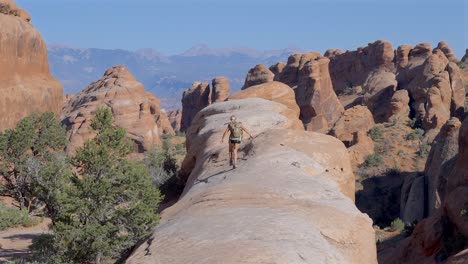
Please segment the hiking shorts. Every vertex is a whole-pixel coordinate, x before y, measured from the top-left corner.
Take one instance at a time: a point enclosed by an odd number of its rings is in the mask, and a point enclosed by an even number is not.
[[[241,142],[241,138],[230,138],[230,143],[233,144],[240,144]]]

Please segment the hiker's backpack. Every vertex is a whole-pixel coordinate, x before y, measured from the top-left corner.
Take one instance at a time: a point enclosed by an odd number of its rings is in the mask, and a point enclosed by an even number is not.
[[[240,122],[233,121],[229,123],[228,127],[230,131],[230,138],[238,138],[240,139],[242,137],[243,131],[242,127]]]

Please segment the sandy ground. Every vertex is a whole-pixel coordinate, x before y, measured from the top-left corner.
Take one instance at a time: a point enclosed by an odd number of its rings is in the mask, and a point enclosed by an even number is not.
[[[41,223],[33,227],[27,228],[14,228],[2,231],[0,231],[0,263],[6,263],[6,261],[11,259],[17,257],[27,256],[30,252],[28,248],[32,244],[32,239],[42,234],[49,232],[49,228],[50,220],[46,219]]]

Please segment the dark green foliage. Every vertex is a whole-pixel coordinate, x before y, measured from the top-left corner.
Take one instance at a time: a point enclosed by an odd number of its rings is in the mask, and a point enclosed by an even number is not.
[[[468,61],[461,61],[456,64],[458,65],[460,69],[463,69],[468,68]]]
[[[420,128],[415,128],[414,131],[408,134],[407,133],[406,140],[420,140],[422,139],[424,134],[424,130]]]
[[[38,221],[30,217],[27,211],[25,210],[20,210],[16,208],[8,208],[0,202],[0,231],[8,228],[21,226],[28,227],[36,225]]]
[[[376,167],[382,164],[383,160],[383,159],[382,155],[375,153],[376,154],[371,154],[367,156],[365,162],[360,166],[366,168],[372,167]]]
[[[158,189],[152,184],[147,170],[144,164],[129,161],[125,158],[132,148],[125,136],[125,130],[112,127],[112,116],[110,110],[100,109],[96,113],[91,126],[98,133],[95,138],[85,143],[84,147],[78,149],[71,161],[77,172],[66,185],[61,186],[64,195],[59,197],[61,207],[54,217],[54,248],[56,255],[62,255],[65,259],[76,263],[94,261],[99,262],[101,258],[110,258],[117,257],[130,248],[139,240],[148,235],[154,226],[158,223],[159,217],[156,211],[161,198]]]
[[[390,227],[392,231],[403,231],[405,227],[405,223],[399,218],[395,219],[395,220],[391,222],[391,226]]]
[[[36,115],[30,116],[20,121],[17,125],[15,129],[8,130],[0,134],[0,174],[5,181],[1,191],[0,195],[10,196],[16,200],[20,209],[26,209],[31,212],[41,206],[33,193],[31,186],[33,181],[32,176],[39,173],[43,166],[48,166],[53,162],[55,153],[63,150],[67,142],[65,129],[54,117],[54,113],[46,113],[40,116]]]
[[[382,137],[383,133],[382,129],[378,126],[376,126],[369,130],[368,134],[370,138],[374,141],[378,141]]]

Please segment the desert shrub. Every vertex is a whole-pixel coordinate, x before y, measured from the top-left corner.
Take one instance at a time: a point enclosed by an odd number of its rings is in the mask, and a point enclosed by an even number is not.
[[[164,150],[157,147],[155,147],[148,151],[145,155],[144,163],[149,172],[150,177],[153,184],[158,187],[162,186],[166,181],[177,174],[177,166],[175,158],[172,156],[168,150]]]
[[[460,69],[463,69],[468,68],[468,61],[461,61],[456,64],[458,65]]]
[[[420,115],[417,116],[411,119],[408,123],[409,126],[414,129],[418,128],[422,129],[423,127],[423,117]]]
[[[401,150],[396,154],[401,157],[408,155],[407,154],[407,153]]]
[[[365,168],[374,167],[380,166],[383,161],[383,159],[382,155],[375,153],[373,154],[371,154],[366,157],[365,161],[361,166]]]
[[[406,135],[406,140],[420,140],[422,139],[424,134],[424,130],[420,128],[415,128],[414,131]]]
[[[179,137],[186,137],[186,133],[181,131],[176,131],[175,135]]]
[[[377,141],[382,137],[383,133],[383,132],[381,128],[382,127],[376,126],[369,130],[368,134],[370,138],[374,141]]]
[[[30,217],[28,211],[26,210],[20,210],[16,208],[9,208],[5,206],[6,205],[0,203],[0,230],[4,230],[8,228],[23,226],[24,227],[30,227],[35,225],[39,223],[38,222],[37,220]]]
[[[397,218],[391,222],[390,230],[391,229],[393,231],[400,231],[404,230],[405,226],[405,223],[399,218]]]
[[[400,174],[401,173],[399,168],[395,166],[395,167],[387,169],[386,174],[386,175],[391,177],[395,176],[399,176]]]

